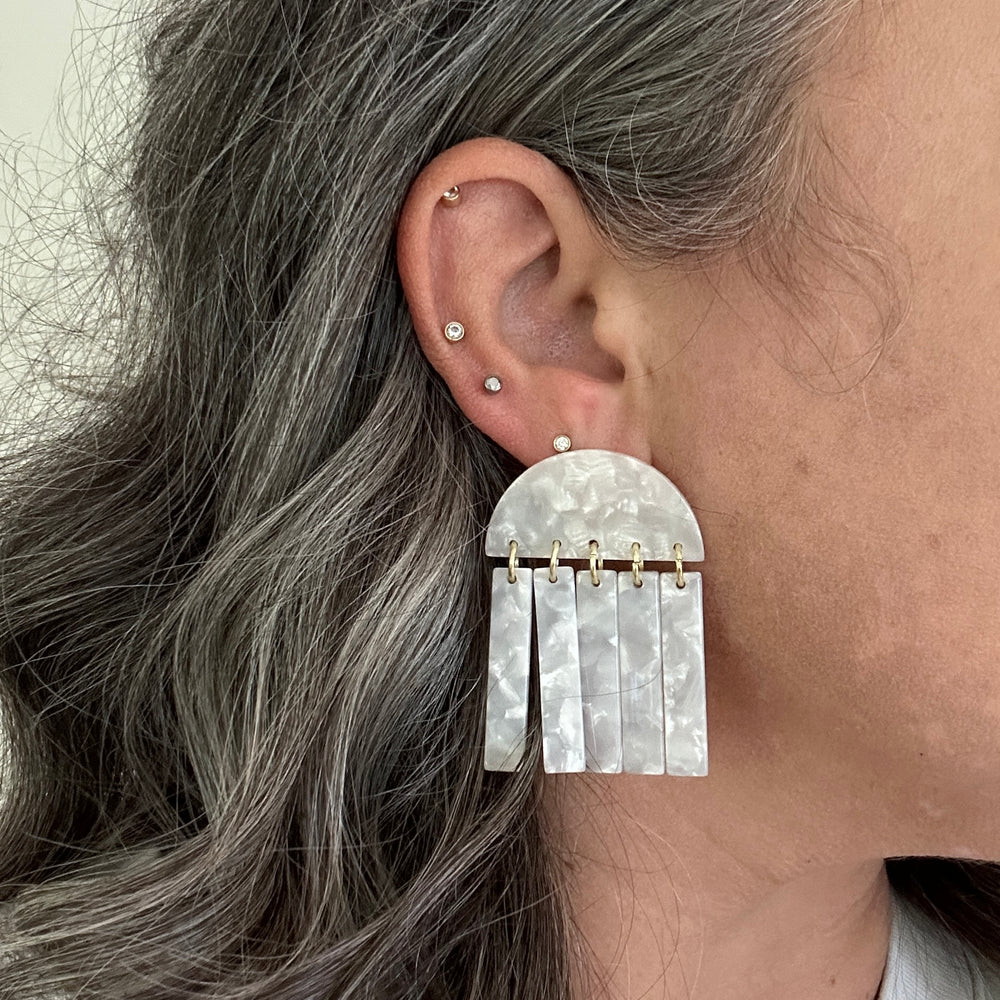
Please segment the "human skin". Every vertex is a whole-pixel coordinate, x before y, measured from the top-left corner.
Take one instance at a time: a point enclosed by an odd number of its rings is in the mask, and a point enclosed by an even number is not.
[[[909,310],[870,372],[845,368],[844,392],[796,375],[795,361],[816,365],[803,344],[803,323],[762,291],[736,256],[698,272],[679,267],[638,268],[614,260],[595,237],[569,176],[532,150],[497,139],[475,139],[447,150],[426,166],[409,192],[398,231],[398,262],[417,337],[469,419],[526,465],[551,455],[554,434],[569,433],[575,447],[623,451],[655,465],[677,484],[699,518],[705,543],[704,580],[710,774],[703,778],[573,775],[546,778],[546,806],[571,860],[573,917],[590,950],[591,969],[616,998],[683,996],[713,1000],[852,1000],[876,995],[888,948],[891,910],[883,858],[921,854],[1000,860],[1000,740],[1000,560],[1000,322],[995,315],[1000,293],[1000,13],[994,0],[903,0],[865,8],[833,61],[819,70],[809,100],[859,199],[910,261]],[[840,362],[871,342],[857,299],[832,261],[825,277],[820,259],[817,285],[824,293],[811,339]],[[466,339],[451,345],[440,332],[451,318],[466,324]],[[454,207],[440,202],[440,193],[457,182],[463,195]],[[504,380],[499,394],[482,391],[488,373]]]

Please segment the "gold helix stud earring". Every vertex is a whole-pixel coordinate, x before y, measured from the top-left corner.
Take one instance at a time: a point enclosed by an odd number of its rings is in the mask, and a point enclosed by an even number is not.
[[[441,199],[447,204],[454,204],[459,200],[460,194],[460,190],[458,185],[454,185],[442,194]]]

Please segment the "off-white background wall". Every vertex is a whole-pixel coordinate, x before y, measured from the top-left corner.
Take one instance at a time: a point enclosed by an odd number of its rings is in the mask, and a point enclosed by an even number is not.
[[[30,136],[36,139],[41,138],[64,63],[69,56],[76,6],[75,0],[3,0],[0,22],[0,128],[11,137]]]
[[[78,13],[75,0],[2,0],[0,7],[0,145],[3,151],[3,183],[0,192],[0,213],[5,241],[10,237],[10,227],[23,221],[18,190],[38,180],[34,172],[47,173],[63,152],[55,127],[55,98],[64,70],[69,62]],[[13,173],[24,174],[17,189],[12,192]]]
[[[44,330],[35,341],[21,328],[11,331],[21,309],[19,294],[27,301],[52,302],[53,265],[72,275],[75,267],[71,244],[61,245],[50,227],[62,224],[77,205],[67,172],[76,158],[75,146],[89,142],[87,123],[93,119],[86,103],[95,99],[102,103],[97,113],[105,117],[117,102],[108,100],[108,83],[101,78],[109,63],[108,55],[116,37],[129,31],[127,0],[0,0],[0,425],[21,428],[41,401],[36,392],[14,391],[26,381],[23,374],[37,358],[47,359]],[[42,235],[28,219],[41,220]]]
[[[77,11],[75,0],[0,0],[0,239],[3,245],[0,260],[4,273],[0,278],[6,296],[1,304],[9,314],[12,310],[7,282],[13,280],[16,265],[12,256],[15,233],[22,240],[28,194],[39,186],[41,177],[52,170],[62,152],[55,128],[55,97],[70,54]],[[10,426],[19,426],[20,409],[13,405],[18,374],[24,363],[5,337],[0,337],[0,397],[2,420]]]

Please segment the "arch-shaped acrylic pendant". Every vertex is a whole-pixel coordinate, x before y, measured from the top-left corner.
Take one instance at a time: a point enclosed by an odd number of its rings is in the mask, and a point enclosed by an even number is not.
[[[506,560],[493,570],[484,764],[486,770],[513,771],[524,757],[531,672],[532,620],[537,641],[537,678],[542,730],[543,765],[546,772],[597,771],[702,776],[708,773],[701,573],[683,571],[684,587],[678,586],[674,544],[679,543],[683,562],[704,560],[703,540],[695,516],[677,487],[655,468],[630,456],[594,448],[555,454],[528,468],[504,491],[486,531],[486,555]],[[516,541],[516,558],[544,560],[547,564],[533,568],[510,563],[511,542]],[[559,564],[559,560],[590,560],[590,570]],[[621,570],[603,569],[604,559],[622,562]],[[670,564],[670,570],[647,569],[649,562]],[[595,540],[600,563],[592,561]]]

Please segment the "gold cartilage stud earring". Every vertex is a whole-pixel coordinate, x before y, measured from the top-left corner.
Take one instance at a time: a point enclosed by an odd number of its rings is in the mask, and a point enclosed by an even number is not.
[[[454,185],[442,194],[442,200],[449,204],[454,204],[459,200],[460,194],[460,190],[458,185]]]
[[[456,342],[462,340],[465,334],[465,328],[460,322],[454,321],[449,321],[444,328],[444,334],[447,339],[452,342]]]
[[[553,446],[556,452],[567,452],[571,447],[571,440],[569,436],[565,434],[558,434],[553,441]]]

